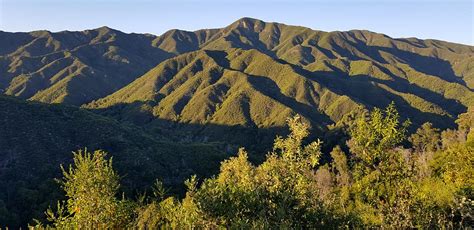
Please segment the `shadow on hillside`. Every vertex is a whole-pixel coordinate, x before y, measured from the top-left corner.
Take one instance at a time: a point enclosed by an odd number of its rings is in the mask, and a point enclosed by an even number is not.
[[[266,96],[284,105],[289,108],[293,108],[297,113],[311,120],[313,127],[318,127],[320,131],[324,130],[326,126],[334,122],[330,118],[330,117],[320,112],[313,112],[314,108],[298,101],[281,93],[282,90],[279,87],[274,81],[269,78],[265,76],[252,75],[247,73],[244,73],[249,76],[248,80],[253,87],[260,92]],[[222,67],[235,71],[240,71],[230,67],[230,62],[226,57],[228,54],[224,51],[206,50],[206,54]],[[276,60],[281,63],[284,64],[281,60]]]
[[[385,64],[389,64],[386,59],[382,57],[381,52],[388,53],[398,58],[398,61],[406,64],[417,71],[429,75],[434,76],[451,83],[457,83],[467,87],[466,83],[461,76],[457,76],[452,68],[451,64],[448,61],[438,58],[421,55],[417,53],[406,51],[400,49],[378,46],[371,46],[355,38],[353,39],[359,42],[355,42],[346,40],[351,46],[355,47],[358,51],[380,63]],[[343,56],[353,60],[364,60],[366,59],[354,55],[345,49],[334,43],[333,44],[335,51]]]
[[[343,79],[336,79],[332,78],[328,81],[334,80],[349,81],[374,82],[379,84],[383,84],[398,92],[403,93],[416,95],[426,101],[436,105],[449,113],[453,116],[465,112],[467,108],[458,101],[453,99],[449,99],[442,96],[442,95],[419,86],[411,83],[406,79],[396,76],[383,66],[376,63],[372,63],[375,65],[382,71],[393,79],[395,81],[381,79],[373,76],[365,75],[356,75],[350,76],[333,66],[329,65],[330,68],[334,70],[334,73],[331,72],[317,71],[313,73],[320,76],[322,75],[326,77],[330,76],[333,77],[338,77]],[[304,71],[303,69],[298,71]]]
[[[410,126],[412,131],[425,122],[432,122],[436,127],[443,128],[450,128],[455,127],[455,115],[467,111],[466,107],[456,100],[445,98],[441,95],[410,83],[406,80],[390,74],[389,75],[398,81],[390,81],[378,79],[370,76],[361,75],[359,76],[349,76],[345,73],[339,71],[335,72],[319,71],[312,72],[280,59],[279,61],[292,67],[294,71],[302,76],[319,83],[330,90],[340,95],[346,95],[356,101],[369,107],[385,108],[390,103],[394,101],[399,109],[402,118],[409,119],[414,123]],[[390,88],[399,92],[417,95],[426,101],[434,103],[451,115],[441,115],[429,112],[425,112],[415,108],[402,97],[391,92],[377,85],[378,84],[385,84]]]
[[[414,130],[424,122],[430,122],[440,128],[450,128],[455,127],[455,123],[456,115],[465,112],[467,108],[457,100],[446,98],[440,94],[411,83],[406,79],[396,76],[383,66],[379,64],[373,63],[382,71],[396,81],[385,80],[366,75],[349,76],[347,73],[341,72],[338,68],[329,66],[334,71],[318,71],[312,72],[305,69],[300,66],[293,64],[281,59],[275,58],[278,63],[291,66],[295,72],[302,76],[319,83],[330,90],[341,95],[346,95],[358,102],[369,107],[375,107],[384,108],[393,100],[400,109],[402,117],[406,119],[410,118],[414,124],[410,127]],[[465,85],[461,78],[455,75],[449,63],[444,60],[399,50],[396,50],[395,56],[399,55],[407,62],[413,61],[412,67],[418,71],[432,76],[437,77],[449,82],[454,82]],[[268,92],[277,85],[269,79],[261,76],[250,76],[249,80],[252,85],[261,92],[285,105],[297,108],[297,112],[309,118],[314,117],[314,113],[308,112],[312,109],[281,94],[274,95]],[[379,63],[387,63],[380,55],[379,50],[395,52],[387,48],[370,46],[360,43],[353,43],[354,47],[359,47],[360,51],[364,51],[366,55],[374,57]],[[226,51],[206,51],[209,56],[217,63],[225,68],[231,69],[227,55]],[[437,106],[447,113],[443,115],[428,111],[437,109],[430,105],[414,104],[417,100],[414,95],[428,102]],[[395,93],[402,93],[409,97],[416,99],[409,100]],[[361,59],[355,56],[352,57],[348,52],[343,54],[350,58]],[[320,119],[327,120],[331,120],[322,113]],[[340,52],[347,52],[342,47]],[[270,92],[279,92],[279,90],[273,90]],[[432,68],[425,67],[427,66],[436,66]],[[397,92],[391,92],[392,89]],[[362,50],[360,46],[364,46]]]
[[[0,189],[0,200],[11,213],[19,216],[5,221],[11,226],[19,226],[27,223],[34,218],[44,219],[44,211],[49,206],[54,206],[57,199],[64,199],[64,195],[53,178],[62,178],[60,165],[64,165],[66,169],[72,163],[73,151],[86,148],[90,151],[101,149],[108,152],[108,157],[113,157],[113,165],[121,177],[122,190],[128,197],[132,197],[150,187],[156,179],[160,179],[174,194],[184,194],[184,181],[192,175],[197,175],[199,179],[210,177],[218,173],[220,164],[224,160],[236,155],[239,147],[244,147],[248,150],[250,160],[256,164],[263,161],[267,152],[272,149],[272,145],[276,135],[285,136],[288,132],[288,127],[259,128],[252,126],[247,127],[239,125],[231,126],[215,124],[193,124],[151,117],[152,113],[138,109],[147,102],[138,102],[118,105],[106,110],[91,110],[96,113],[65,105],[28,102],[11,97],[0,96],[0,128]],[[306,141],[314,140],[314,136]]]
[[[225,147],[226,154],[231,155],[236,154],[238,147],[243,147],[250,151],[249,157],[255,162],[259,162],[263,160],[265,155],[271,148],[276,135],[285,135],[289,132],[287,127],[278,127],[266,128],[258,127],[251,122],[249,126],[237,125],[230,126],[226,125],[216,124],[208,122],[203,124],[184,122],[177,120],[169,120],[160,118],[153,115],[152,111],[140,109],[145,105],[156,105],[156,102],[152,101],[143,102],[139,101],[128,104],[126,103],[120,103],[104,109],[88,109],[88,110],[101,115],[112,118],[121,122],[141,127],[148,133],[163,140],[179,143],[222,143]],[[321,130],[317,129],[317,134],[321,134]]]
[[[267,77],[254,75],[249,75],[248,79],[252,86],[265,95],[286,106],[289,108],[293,108],[297,113],[311,120],[314,126],[317,124],[321,131],[329,124],[333,123],[329,116],[318,111],[315,112],[315,107],[312,107],[303,103],[299,102],[293,98],[287,96],[282,93],[280,88],[274,81]]]
[[[379,47],[375,46],[375,49],[392,54],[393,55],[400,58],[407,64],[414,69],[419,72],[437,77],[448,82],[460,84],[464,86],[467,86],[465,81],[463,80],[461,76],[457,76],[452,68],[451,64],[449,62],[439,58],[430,57],[398,49],[392,49],[385,47]]]
[[[445,129],[455,127],[455,120],[456,113],[461,113],[466,111],[466,107],[457,101],[445,98],[435,93],[410,84],[409,86],[397,85],[393,82],[374,78],[369,76],[353,76],[349,78],[337,78],[325,76],[324,72],[315,72],[316,77],[312,79],[316,80],[337,93],[344,94],[361,103],[373,107],[384,108],[393,101],[396,105],[403,119],[410,119],[413,124],[409,127],[412,131],[419,127],[423,122],[431,122],[437,127]],[[435,113],[423,111],[414,107],[411,103],[416,103],[416,101],[412,102],[378,85],[383,84],[396,91],[409,94],[419,90],[421,98],[438,106],[451,114],[442,115]],[[428,110],[433,108],[424,108]],[[436,100],[442,101],[437,103]],[[422,107],[422,105],[417,105]]]

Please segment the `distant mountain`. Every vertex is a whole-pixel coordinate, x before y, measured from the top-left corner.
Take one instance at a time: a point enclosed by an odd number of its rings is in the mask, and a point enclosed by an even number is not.
[[[458,115],[474,104],[474,47],[435,40],[395,39],[382,34],[358,30],[343,32],[324,32],[303,27],[264,22],[256,19],[243,18],[224,28],[194,31],[171,30],[160,36],[141,34],[126,34],[106,27],[80,32],[66,32],[52,33],[45,31],[26,33],[0,33],[0,89],[5,94],[48,103],[65,103],[84,107],[118,119],[141,125],[152,123],[156,118],[161,125],[163,120],[180,123],[200,125],[237,126],[246,129],[270,129],[284,126],[286,117],[299,112],[318,130],[325,130],[327,125],[336,122],[349,112],[363,108],[384,107],[391,101],[395,101],[405,118],[409,118],[417,125],[429,121],[440,127],[451,127]],[[191,136],[215,136],[222,137],[222,133],[205,127],[191,131]]]
[[[66,103],[74,105],[79,105],[110,94],[124,86],[143,74],[149,69],[164,60],[175,55],[178,51],[169,52],[154,46],[156,36],[139,34],[126,34],[106,27],[102,27],[97,29],[80,32],[66,32],[53,33],[46,31],[39,31],[28,33],[14,33],[0,32],[0,90],[6,94],[49,103]]]
[[[195,50],[164,61],[133,82],[105,98],[94,101],[84,107],[103,110],[120,104],[121,111],[135,111],[149,115],[148,121],[153,117],[187,123],[237,125],[264,128],[282,126],[286,117],[299,112],[318,129],[323,129],[326,125],[339,120],[346,114],[358,108],[383,107],[394,100],[405,117],[410,119],[417,125],[429,121],[441,127],[451,127],[456,116],[474,103],[474,47],[433,40],[405,39],[394,39],[384,35],[367,31],[325,32],[276,23],[267,23],[256,19],[244,18],[223,29],[193,32],[171,31],[158,39],[157,46],[169,52],[183,46],[182,52]]]
[[[86,148],[90,150],[103,149],[109,152],[109,156],[113,158],[114,165],[123,177],[122,182],[127,193],[133,193],[137,189],[143,190],[151,185],[156,178],[163,180],[168,187],[176,188],[182,186],[182,181],[192,175],[209,176],[218,171],[219,162],[228,157],[218,144],[197,144],[189,143],[183,144],[175,143],[160,135],[150,135],[135,127],[121,124],[116,121],[85,111],[72,107],[60,105],[50,105],[34,102],[26,102],[10,97],[0,96],[0,225],[14,227],[24,226],[34,218],[44,218],[43,212],[50,205],[55,207],[54,201],[61,197],[59,186],[53,179],[61,177],[59,165],[71,163],[72,151]]]

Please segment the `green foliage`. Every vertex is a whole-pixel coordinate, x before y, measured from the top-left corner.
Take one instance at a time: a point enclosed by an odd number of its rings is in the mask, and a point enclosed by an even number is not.
[[[473,160],[471,150],[461,143],[465,143],[455,131],[450,138],[458,140],[446,142],[444,151],[440,149],[440,137],[437,130],[432,128],[430,124],[423,125],[411,138],[413,150],[405,150],[398,146],[405,138],[405,134],[408,123],[399,125],[397,112],[392,104],[383,113],[376,109],[366,118],[359,118],[354,127],[350,128],[351,138],[349,142],[350,152],[354,155],[351,170],[353,183],[350,189],[352,200],[348,203],[354,202],[353,211],[362,218],[364,225],[406,228],[444,226],[468,226],[471,212],[469,195],[474,187],[471,180]],[[334,162],[337,167],[339,159],[336,155]],[[460,206],[459,201],[465,202]]]
[[[466,141],[468,146],[474,147],[474,107],[470,107],[467,112],[459,115],[459,119],[456,121],[459,127],[459,131],[464,132],[466,135],[467,140]]]
[[[302,147],[302,143],[303,139],[309,135],[309,128],[308,124],[302,122],[301,117],[297,115],[287,121],[290,129],[290,133],[287,138],[283,139],[284,138],[278,136],[275,140],[273,149],[277,153],[286,161],[307,164],[307,166],[314,167],[318,164],[320,156],[320,147],[322,143],[320,140],[313,142],[306,146]]]
[[[361,212],[362,219],[366,224],[374,226],[388,224],[401,227],[409,227],[399,221],[400,220],[410,218],[403,211],[407,209],[407,202],[410,198],[410,192],[412,185],[408,178],[413,173],[407,163],[402,151],[395,149],[405,138],[406,129],[408,128],[409,122],[399,123],[399,115],[393,102],[383,111],[379,109],[375,109],[369,114],[359,117],[350,129],[351,138],[348,143],[354,158],[352,173],[354,178],[352,189],[355,205],[355,212]]]
[[[67,153],[77,150],[79,146],[91,149],[102,149],[114,155],[114,168],[123,176],[122,183],[122,191],[129,197],[134,197],[135,191],[142,191],[153,183],[159,177],[170,189],[170,193],[177,193],[183,190],[182,181],[194,174],[205,178],[219,171],[219,162],[229,156],[223,145],[219,143],[180,143],[176,141],[171,141],[171,136],[157,134],[151,135],[142,129],[132,125],[120,123],[112,119],[73,107],[56,104],[52,105],[25,101],[11,97],[0,96],[0,150],[1,165],[0,170],[0,227],[25,228],[30,224],[32,219],[45,220],[44,210],[50,206],[56,206],[56,200],[65,199],[64,194],[54,179],[61,177],[61,171],[58,165],[62,164],[66,165],[72,163],[72,158]]]
[[[334,215],[331,210],[324,209],[324,202],[319,197],[323,192],[317,181],[318,176],[315,170],[319,161],[321,141],[313,142],[305,146],[302,145],[303,140],[308,134],[308,124],[302,123],[299,115],[287,120],[291,132],[286,138],[276,137],[274,151],[267,156],[267,160],[258,167],[254,166],[248,161],[247,153],[241,148],[237,156],[223,162],[218,177],[204,180],[199,188],[192,186],[182,204],[175,213],[191,213],[198,214],[199,218],[186,218],[193,220],[185,226],[189,227],[196,226],[206,228],[213,226],[220,226],[230,228],[274,228],[278,227],[299,228],[330,226],[334,227],[348,219],[348,217]],[[153,203],[147,206],[147,211],[139,215],[139,220],[146,219],[143,223],[153,223],[149,225],[140,225],[140,227],[154,227],[158,223],[157,219],[150,221],[148,210],[152,209],[158,211],[155,217],[159,219],[161,215],[158,209],[163,204]],[[168,219],[170,226],[177,226],[178,222]],[[187,201],[189,205],[185,209],[184,205]]]
[[[431,123],[425,123],[415,132],[417,133],[412,134],[409,139],[412,144],[415,151],[420,152],[424,152],[428,151],[430,152],[437,151],[440,147],[440,133],[439,129],[433,127]]]
[[[381,162],[388,160],[390,155],[389,150],[394,148],[405,140],[406,132],[410,122],[406,121],[400,124],[399,119],[399,115],[393,102],[383,111],[377,108],[368,115],[366,116],[360,116],[356,121],[354,126],[350,128],[351,140],[348,142],[352,152],[365,164],[371,166],[376,166]]]
[[[474,179],[473,174],[474,176],[474,148],[470,146],[454,145],[443,151],[436,154],[434,160],[433,165],[434,173],[440,177],[445,183],[449,184],[453,184],[456,188],[460,190],[464,190],[465,194],[471,196],[470,198],[474,198]]]
[[[86,150],[80,150],[74,153],[74,165],[70,165],[67,170],[62,167],[63,175],[64,178],[60,182],[68,198],[64,208],[64,204],[58,203],[57,210],[57,214],[50,210],[46,212],[48,219],[55,228],[119,228],[124,227],[131,222],[133,206],[131,202],[123,199],[119,201],[116,197],[119,187],[119,175],[113,170],[112,163],[112,159],[105,159],[106,153],[101,150],[97,150],[91,153]]]
[[[219,174],[198,183],[195,175],[186,181],[187,191],[185,197],[180,200],[170,195],[162,182],[157,180],[152,188],[152,197],[141,196],[136,203],[115,197],[118,186],[118,176],[112,168],[112,161],[104,159],[105,153],[97,150],[94,154],[80,152],[75,154],[75,166],[63,171],[65,178],[62,185],[70,199],[65,203],[58,203],[57,212],[47,211],[48,215],[56,227],[86,226],[133,227],[140,229],[214,229],[223,228],[240,229],[255,228],[262,229],[287,228],[464,228],[473,224],[473,179],[474,150],[465,139],[443,147],[426,148],[441,140],[429,136],[437,131],[427,124],[411,137],[413,149],[404,149],[399,145],[404,140],[408,123],[400,124],[397,110],[392,104],[383,111],[376,109],[350,124],[349,152],[345,153],[338,145],[330,153],[332,161],[320,166],[320,140],[304,145],[303,141],[309,134],[309,126],[298,116],[288,119],[290,134],[286,137],[276,137],[272,153],[268,153],[266,161],[257,166],[249,162],[247,153],[242,147],[236,156],[222,162]],[[464,132],[457,131],[459,140]]]
[[[194,198],[197,184],[196,177],[193,176],[185,182],[187,189],[186,197],[182,201],[178,201],[175,197],[157,197],[156,194],[150,203],[140,206],[137,210],[138,217],[134,223],[138,229],[154,229],[161,228],[184,229],[188,229],[198,227],[208,228],[216,226],[212,222],[206,221]]]

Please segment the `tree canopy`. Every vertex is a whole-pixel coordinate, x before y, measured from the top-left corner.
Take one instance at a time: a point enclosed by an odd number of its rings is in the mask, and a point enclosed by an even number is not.
[[[384,110],[376,109],[356,118],[347,129],[350,137],[347,143],[348,151],[336,145],[329,155],[330,161],[323,161],[321,149],[322,141],[318,140],[304,144],[309,134],[309,127],[298,115],[288,119],[290,134],[286,137],[276,137],[273,150],[268,153],[265,162],[255,165],[249,161],[247,152],[242,147],[236,155],[222,162],[219,173],[215,177],[199,180],[194,176],[185,182],[188,190],[182,200],[170,194],[158,179],[152,189],[152,195],[143,194],[139,199],[118,198],[119,177],[112,167],[112,159],[106,159],[105,152],[98,150],[91,154],[85,150],[74,153],[74,164],[67,169],[62,168],[64,177],[60,182],[68,198],[65,203],[59,203],[56,212],[47,210],[52,227],[83,227],[116,228],[134,227],[142,229],[170,228],[174,229],[193,228],[236,228],[240,229],[257,228],[262,229],[285,228],[461,228],[473,225],[474,149],[467,140],[466,128],[445,131],[440,136],[440,131],[425,123],[412,137],[407,138],[408,121],[401,122],[393,103]],[[412,148],[403,143],[410,139]],[[444,141],[444,137],[459,141]]]

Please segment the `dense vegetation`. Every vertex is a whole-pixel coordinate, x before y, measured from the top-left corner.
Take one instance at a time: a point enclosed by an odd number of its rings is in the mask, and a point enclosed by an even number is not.
[[[165,185],[174,188],[173,192],[178,192],[183,189],[182,181],[191,175],[210,176],[218,171],[219,162],[228,157],[227,151],[222,144],[216,143],[199,144],[193,143],[177,143],[157,134],[151,135],[136,127],[122,124],[111,119],[73,107],[61,105],[52,105],[34,102],[26,102],[16,98],[0,96],[0,228],[6,225],[12,228],[25,227],[33,218],[42,219],[45,208],[64,196],[53,179],[61,177],[61,172],[57,165],[62,164],[69,164],[71,160],[71,152],[79,148],[102,149],[111,153],[115,160],[114,165],[122,177],[123,191],[130,195],[149,186],[158,177]]]
[[[301,121],[301,116],[296,116],[288,120],[290,134],[286,137],[276,137],[272,151],[268,153],[266,161],[257,166],[249,162],[244,148],[239,150],[238,155],[222,162],[219,175],[200,181],[194,176],[185,182],[188,189],[185,198],[179,199],[169,195],[161,182],[157,181],[152,189],[152,194],[144,193],[133,201],[118,194],[119,177],[113,167],[112,158],[107,159],[105,153],[99,150],[94,152],[80,151],[74,154],[74,164],[63,170],[64,179],[60,181],[68,199],[47,212],[49,222],[47,226],[63,228],[137,227],[141,229],[174,228],[216,228],[220,227],[235,228],[332,228],[375,227],[406,228],[455,228],[472,226],[474,222],[474,177],[474,112],[463,114],[458,121],[459,129],[440,132],[427,123],[407,139],[406,132],[409,122],[400,122],[398,113],[393,104],[383,110],[377,109],[349,121],[345,127],[350,137],[347,143],[350,151],[344,152],[338,145],[330,152],[331,160],[325,164],[321,162],[320,140],[305,144],[303,139],[308,136],[308,125]],[[407,149],[402,145],[405,140],[410,140],[412,147]],[[45,226],[38,222],[38,227]]]

